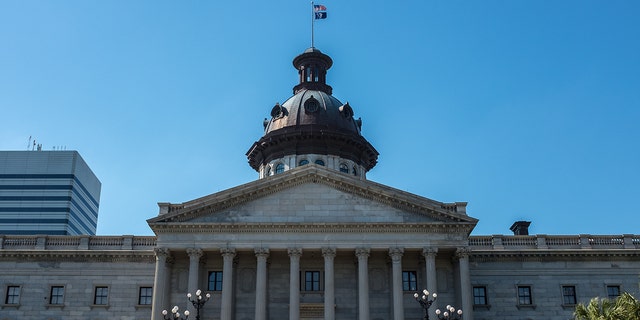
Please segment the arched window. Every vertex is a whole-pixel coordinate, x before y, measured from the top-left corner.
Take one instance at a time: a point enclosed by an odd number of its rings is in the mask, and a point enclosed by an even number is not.
[[[357,172],[358,174],[356,167],[357,166],[353,166],[352,168],[352,172],[354,176],[357,176]]]
[[[270,176],[271,174],[271,167],[269,166],[267,166],[265,170],[265,176]]]
[[[304,160],[300,160],[298,164],[300,166],[306,165],[310,162],[306,159],[302,159]]]
[[[339,171],[345,173],[349,173],[349,169],[347,165],[345,163],[341,163],[339,166]]]
[[[323,160],[319,159],[317,159],[316,161],[315,159],[315,164],[322,165],[320,166],[325,166],[325,162]]]
[[[280,163],[278,165],[277,163],[275,170],[275,174],[278,174],[284,172],[285,166],[284,168],[284,164]]]

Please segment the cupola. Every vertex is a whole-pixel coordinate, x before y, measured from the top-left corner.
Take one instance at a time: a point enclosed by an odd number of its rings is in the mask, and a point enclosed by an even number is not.
[[[295,167],[313,163],[364,179],[365,173],[375,166],[377,162],[378,152],[361,134],[362,120],[354,118],[354,110],[348,102],[344,103],[332,96],[332,87],[326,84],[327,71],[333,64],[332,58],[315,48],[309,48],[293,59],[293,64],[299,74],[299,83],[293,89],[294,95],[281,104],[277,103],[271,108],[270,119],[265,119],[263,124],[265,132],[262,138],[253,144],[247,154],[249,165],[260,173],[260,178],[280,173]]]

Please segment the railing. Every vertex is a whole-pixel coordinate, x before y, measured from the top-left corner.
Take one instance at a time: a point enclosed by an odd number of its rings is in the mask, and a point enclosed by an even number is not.
[[[518,236],[501,235],[485,236],[469,236],[469,244],[471,250],[500,250],[529,249],[640,249],[640,235],[625,234],[625,235],[542,235]]]
[[[42,235],[24,236],[0,235],[0,250],[152,250],[156,244],[156,236],[90,236],[86,235],[74,236],[46,236]]]

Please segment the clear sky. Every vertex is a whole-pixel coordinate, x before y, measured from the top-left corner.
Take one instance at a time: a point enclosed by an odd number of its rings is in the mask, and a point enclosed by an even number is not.
[[[368,174],[368,179],[439,201],[468,201],[468,214],[480,220],[474,235],[510,234],[509,227],[515,220],[531,220],[531,234],[639,234],[640,168],[640,1],[541,0],[463,1],[324,1],[329,18],[315,22],[315,46],[335,60],[327,76],[335,97],[353,106],[356,117],[363,119],[363,134],[380,153],[379,162]],[[145,220],[158,214],[157,202],[183,202],[258,179],[257,173],[248,166],[245,152],[263,133],[262,123],[274,104],[290,97],[298,78],[291,59],[310,46],[310,2],[305,0],[269,1],[82,1],[0,0],[0,150],[27,150],[30,135],[47,150],[55,148],[78,150],[102,183],[98,235],[152,235]]]

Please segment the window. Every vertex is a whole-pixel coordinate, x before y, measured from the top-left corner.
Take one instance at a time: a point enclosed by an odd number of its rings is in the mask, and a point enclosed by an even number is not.
[[[608,285],[607,288],[607,295],[609,299],[616,299],[619,295],[620,297],[620,286],[618,285]]]
[[[320,271],[305,271],[304,291],[320,291]]]
[[[562,286],[563,302],[564,305],[575,305],[576,303],[576,295],[575,286]]]
[[[349,169],[347,165],[343,163],[342,162],[339,166],[339,171],[343,173],[349,173]]]
[[[5,304],[19,304],[20,292],[20,286],[8,286],[7,289],[5,301]]]
[[[277,174],[284,172],[285,167],[284,164],[280,163],[276,165],[275,172]]]
[[[486,291],[486,287],[484,286],[477,286],[473,288],[474,305],[488,305]]]
[[[325,162],[323,160],[319,159],[317,159],[316,161],[315,159],[315,164],[322,165],[320,166],[325,166]]]
[[[518,304],[521,305],[532,305],[531,287],[529,286],[518,286]]]
[[[265,176],[270,176],[271,174],[271,167],[267,166],[265,170]]]
[[[308,160],[304,159],[305,160],[300,160],[298,164],[300,166],[306,165],[310,162]]]
[[[49,303],[55,305],[60,305],[64,303],[64,286],[53,286],[51,287]]]
[[[211,271],[213,272],[209,272],[208,283],[208,291],[222,291],[223,272],[221,271]]]
[[[153,291],[152,287],[140,287],[139,292],[139,297],[138,304],[141,305],[151,305],[152,303],[152,295]]]
[[[357,170],[355,166],[353,166],[352,169],[352,174],[355,176],[357,176]]]
[[[403,271],[402,274],[402,281],[403,291],[416,291],[417,289],[417,282],[416,271]]]
[[[107,305],[108,303],[108,298],[109,288],[105,286],[97,286],[96,288],[95,286],[94,299],[94,305]]]

